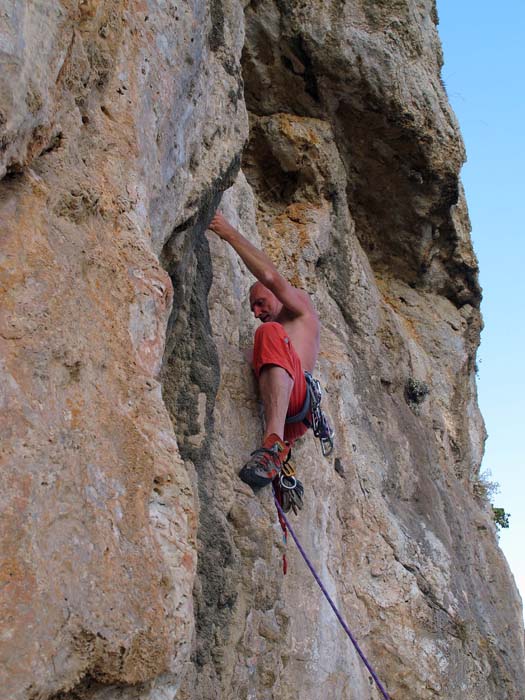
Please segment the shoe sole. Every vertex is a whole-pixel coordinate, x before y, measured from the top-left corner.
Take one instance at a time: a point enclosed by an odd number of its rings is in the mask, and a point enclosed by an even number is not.
[[[239,476],[243,482],[253,487],[263,487],[268,485],[272,482],[274,477],[270,478],[261,476],[253,473],[254,472],[244,466],[239,473]]]

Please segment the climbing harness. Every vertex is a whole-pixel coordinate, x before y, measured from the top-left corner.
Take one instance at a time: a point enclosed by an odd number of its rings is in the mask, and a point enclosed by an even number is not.
[[[360,648],[357,642],[329,594],[305,552],[287,518],[284,512],[275,489],[275,481],[274,483],[274,499],[278,513],[281,525],[286,537],[286,529],[288,529],[294,540],[301,555],[335,614],[338,620],[373,679],[382,695],[385,700],[390,700],[390,697],[380,681],[377,675]],[[286,558],[283,554],[283,567],[286,567]]]
[[[323,456],[327,457],[332,453],[334,446],[334,441],[335,433],[329,422],[327,417],[321,408],[322,392],[320,382],[306,371],[304,373],[307,390],[304,405],[299,413],[286,419],[287,424],[303,422],[308,428],[312,428],[315,437],[320,440],[322,452]]]

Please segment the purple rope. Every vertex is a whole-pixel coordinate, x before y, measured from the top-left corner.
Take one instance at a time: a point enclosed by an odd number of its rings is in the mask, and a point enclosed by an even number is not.
[[[370,664],[361,650],[358,644],[334,603],[318,575],[295,534],[274,493],[274,499],[277,508],[296,544],[305,562],[309,568],[340,623],[366,667],[370,673],[385,700],[390,700],[390,698]]]

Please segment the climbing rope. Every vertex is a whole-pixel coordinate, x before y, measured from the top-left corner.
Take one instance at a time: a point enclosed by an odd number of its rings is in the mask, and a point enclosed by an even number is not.
[[[321,590],[334,612],[337,618],[372,677],[385,700],[390,700],[389,696],[372,667],[361,650],[357,642],[353,636],[348,626],[342,617],[305,552],[288,520],[274,491],[274,499],[279,516],[279,520],[286,526],[295,542],[299,551],[308,567],[313,575]]]

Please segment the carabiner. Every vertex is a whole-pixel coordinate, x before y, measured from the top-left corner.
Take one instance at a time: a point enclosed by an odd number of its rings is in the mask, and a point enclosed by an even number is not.
[[[280,482],[281,488],[288,490],[292,490],[296,489],[297,481],[294,476],[289,476],[281,474],[280,477]],[[287,485],[285,482],[286,479],[291,485]]]
[[[320,438],[321,445],[322,451],[323,456],[325,457],[329,456],[332,452],[334,448],[333,433],[330,437],[324,438]]]
[[[281,469],[281,473],[285,476],[290,478],[294,477],[296,473],[295,468],[291,463],[286,463],[282,465]]]

